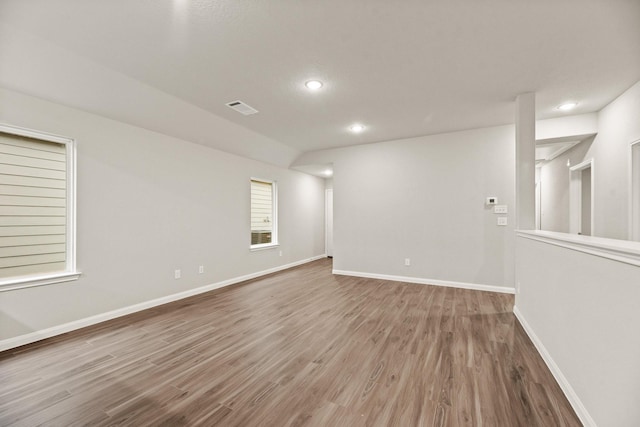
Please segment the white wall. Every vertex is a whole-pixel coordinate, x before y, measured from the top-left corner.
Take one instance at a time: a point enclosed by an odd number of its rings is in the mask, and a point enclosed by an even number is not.
[[[591,418],[600,426],[633,427],[640,425],[640,363],[640,340],[637,335],[640,324],[640,311],[637,306],[640,299],[640,267],[545,243],[518,237],[516,269],[520,290],[516,297],[516,307],[571,387]],[[640,244],[635,245],[640,253]]]
[[[598,113],[586,113],[582,114],[569,116],[564,116],[556,118],[536,121],[536,140],[547,140],[547,142],[560,138],[567,138],[572,139],[579,136],[591,135],[598,132]]]
[[[0,87],[31,95],[77,108],[122,122],[132,124],[180,139],[283,167],[287,167],[300,154],[297,150],[227,120],[121,73],[115,71],[49,41],[23,31],[13,26],[0,23],[0,50],[1,54]]]
[[[504,126],[308,153],[295,163],[334,163],[334,270],[505,287],[513,287],[514,206],[514,126]],[[497,227],[495,214],[484,205],[486,196],[495,196],[510,208],[508,227]],[[409,268],[404,265],[404,258],[412,259]]]
[[[595,162],[593,182],[595,189],[594,217],[595,221],[595,235],[605,237],[617,239],[628,239],[628,214],[630,187],[629,189],[630,143],[640,139],[640,82],[638,82],[600,112],[599,117],[599,130],[595,140],[585,158],[593,158]]]
[[[532,337],[544,349],[543,355],[551,365],[581,418],[588,425],[631,427],[640,425],[640,363],[640,340],[638,336],[640,313],[637,306],[640,299],[640,243],[612,239],[627,239],[628,224],[630,143],[640,138],[640,83],[637,83],[598,114],[598,133],[594,140],[585,142],[543,167],[542,178],[565,177],[567,196],[569,184],[567,158],[574,165],[590,158],[594,158],[593,181],[595,196],[595,235],[610,238],[576,237],[559,232],[551,243],[523,237],[517,238],[516,281],[519,291],[516,297],[516,309]],[[579,242],[588,252],[581,251],[574,246],[563,247],[567,240]],[[568,217],[558,220],[559,228],[568,227]],[[635,264],[618,261],[622,257],[635,260]],[[596,255],[599,246],[605,250],[600,256]],[[568,206],[568,198],[561,203]]]
[[[594,235],[609,238],[626,240],[629,236],[629,189],[630,144],[640,138],[640,82],[638,82],[605,108],[598,113],[598,122],[597,134],[594,139],[585,141],[542,167],[541,175],[542,189],[542,230],[568,232],[569,188],[569,171],[565,164],[569,158],[573,166],[589,159],[594,159],[593,179],[594,193]],[[585,115],[566,120],[567,132],[575,132],[584,133],[584,126],[578,126],[589,117]],[[547,131],[547,126],[541,130],[545,137],[564,136],[558,133],[559,127],[553,126],[554,135]],[[556,118],[557,124],[565,123]],[[555,123],[550,120],[549,124]]]
[[[325,181],[325,188],[328,189],[333,189],[333,178],[326,178]]]
[[[569,233],[570,217],[570,169],[567,165],[568,160],[572,166],[581,163],[593,142],[593,138],[589,138],[552,160],[546,163],[540,168],[539,177],[541,188],[541,229],[549,231]]]
[[[247,159],[0,88],[0,122],[74,138],[77,142],[78,219],[77,264],[82,276],[78,281],[0,293],[0,340],[18,336],[168,295],[321,255],[324,251],[324,180],[298,172]],[[250,252],[249,209],[250,177],[278,180],[280,249]],[[173,269],[182,269],[182,280],[173,280]],[[199,264],[205,266],[205,274],[197,274]]]

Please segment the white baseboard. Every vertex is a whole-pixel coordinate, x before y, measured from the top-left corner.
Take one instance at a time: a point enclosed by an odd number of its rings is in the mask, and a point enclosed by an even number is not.
[[[96,315],[15,337],[0,341],[0,352],[14,348],[75,330],[109,320],[182,299],[199,294],[259,277],[294,267],[326,257],[324,254],[284,265],[211,284],[158,298]]]
[[[441,286],[475,290],[504,293],[515,294],[515,288],[511,287],[504,287],[461,282],[448,281],[410,277],[361,272],[337,270],[334,269],[332,274],[369,278],[394,281]]]
[[[515,305],[513,311],[516,317],[531,340],[546,364],[570,403],[583,425],[587,427],[596,427],[596,423],[590,415],[574,390],[555,362],[552,357],[526,320],[523,315]]]

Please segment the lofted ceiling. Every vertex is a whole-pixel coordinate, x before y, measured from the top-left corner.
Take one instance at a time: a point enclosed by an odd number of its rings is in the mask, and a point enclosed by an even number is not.
[[[516,94],[535,91],[539,120],[566,115],[555,107],[569,99],[579,103],[573,114],[598,111],[640,79],[640,0],[446,0],[333,0],[311,1],[289,0],[0,0],[0,23],[15,32],[29,35],[48,52],[58,49],[62,52],[47,59],[68,64],[67,72],[60,63],[37,73],[29,70],[30,81],[16,65],[11,73],[7,57],[0,71],[0,85],[252,158],[262,158],[266,147],[286,154],[288,163],[301,152],[512,123]],[[167,110],[196,111],[203,116],[188,133],[154,109],[149,90],[166,95]],[[79,73],[90,67],[73,66],[71,57],[120,76],[107,81],[96,73],[89,73],[67,82],[64,90],[42,84],[44,73]],[[244,131],[242,139],[255,141],[244,148],[208,137],[207,116],[235,128],[226,140]],[[239,99],[258,110],[259,114],[244,116],[224,105]],[[131,93],[132,81],[148,89],[124,103],[117,100]],[[313,78],[325,83],[321,89],[311,93],[303,84]],[[355,135],[347,128],[356,122],[366,125],[365,131]],[[25,54],[23,68],[37,68]],[[137,110],[146,108],[150,110],[143,118]],[[94,90],[101,96],[81,97]],[[5,50],[21,51],[19,44]]]

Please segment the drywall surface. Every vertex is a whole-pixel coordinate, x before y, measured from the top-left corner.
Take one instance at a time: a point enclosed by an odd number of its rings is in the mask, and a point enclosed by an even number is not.
[[[640,82],[638,82],[599,113],[599,130],[595,140],[584,159],[593,158],[595,163],[592,181],[595,193],[594,210],[595,229],[592,235],[610,238],[621,239],[628,239],[629,235],[628,209],[630,201],[629,195],[630,191],[629,185],[630,169],[631,143],[640,139]]]
[[[570,227],[570,165],[577,165],[583,161],[594,139],[595,138],[591,137],[550,161],[545,163],[540,169],[539,176],[539,185],[541,185],[541,230],[569,233]]]
[[[598,132],[598,113],[583,114],[536,121],[536,140],[548,140],[552,139],[574,137],[578,135],[586,135]]]
[[[516,306],[597,425],[606,426],[632,427],[640,424],[640,407],[637,400],[640,395],[640,342],[638,335],[640,316],[637,304],[640,299],[640,267],[545,243],[517,237],[516,278],[520,289],[516,297]]]
[[[333,178],[326,178],[325,181],[325,188],[328,189],[333,189]]]
[[[513,287],[513,261],[515,209],[514,191],[515,136],[513,125],[489,128],[315,152],[303,156],[297,161],[313,163],[334,162],[334,270],[508,287]],[[501,204],[509,205],[508,226],[496,226],[497,216],[484,202],[487,196],[496,196]],[[410,258],[410,266],[405,266],[405,258]]]
[[[87,111],[122,122],[132,124],[177,138],[256,160],[287,168],[299,152],[291,147],[252,131],[123,74],[110,69],[46,40],[0,22],[0,50],[1,54],[0,83],[2,87]]]
[[[4,89],[0,89],[0,122],[73,138],[77,141],[77,265],[82,274],[78,281],[12,291],[0,292],[0,340],[10,338],[210,284],[310,258],[324,253],[324,179],[244,158]],[[251,176],[277,181],[279,194],[279,248],[250,252],[249,210]],[[174,269],[181,269],[182,279],[174,279]],[[204,274],[197,273],[199,265],[204,265]]]
[[[569,159],[572,166],[593,158],[592,180],[594,195],[594,228],[591,235],[609,238],[626,240],[629,236],[630,169],[631,143],[640,139],[640,82],[638,82],[610,104],[598,113],[598,125],[596,138],[587,140],[543,166],[541,171],[542,199],[542,229],[550,231],[569,232],[569,169],[566,164]],[[571,131],[583,133],[590,127],[577,125],[592,122],[586,114],[575,118],[567,118],[568,125],[564,127],[559,119],[549,120],[543,128],[546,137],[562,136]]]

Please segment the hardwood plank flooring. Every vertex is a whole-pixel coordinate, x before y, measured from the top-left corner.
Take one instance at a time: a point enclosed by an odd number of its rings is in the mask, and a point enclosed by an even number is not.
[[[331,260],[326,259],[117,319],[9,351],[0,354],[0,426],[150,425],[159,426],[575,426],[581,425],[553,377],[513,315],[513,295],[331,275]]]

